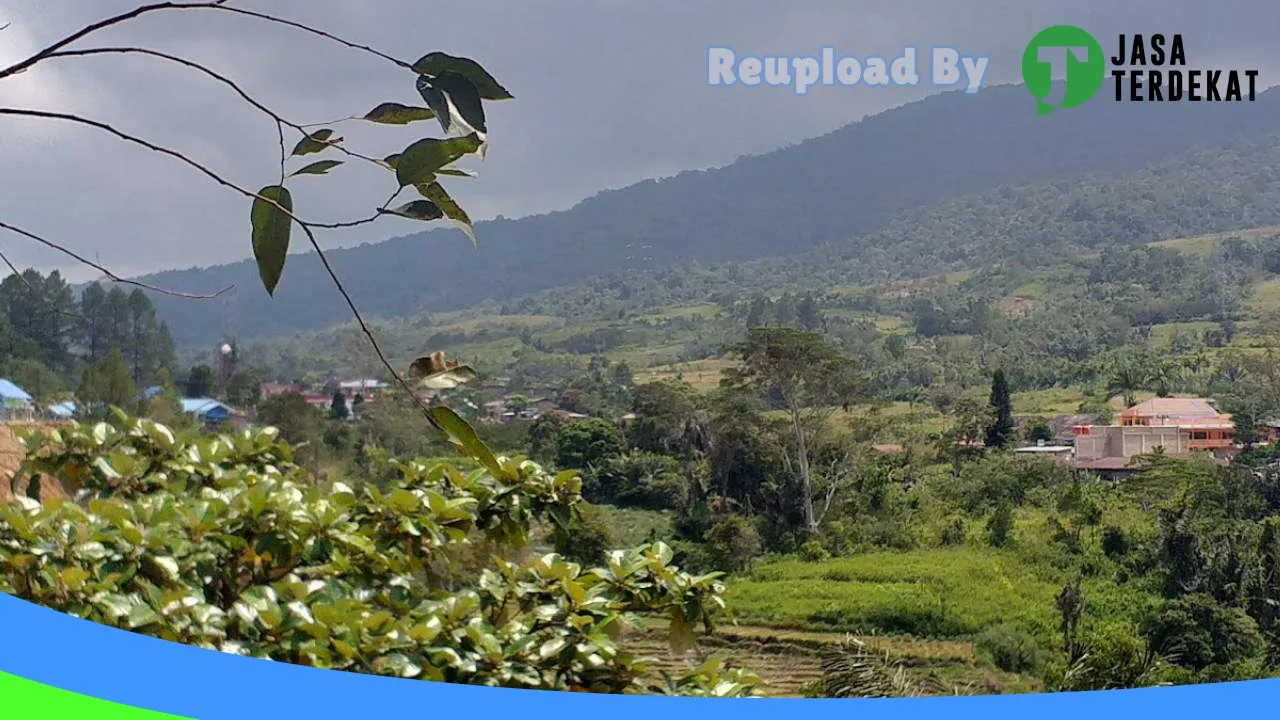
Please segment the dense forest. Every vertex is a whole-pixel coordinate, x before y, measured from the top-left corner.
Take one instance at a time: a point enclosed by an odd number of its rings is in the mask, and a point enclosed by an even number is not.
[[[1074,183],[1085,174],[1126,174],[1169,158],[1232,141],[1246,142],[1274,129],[1279,95],[1264,92],[1255,103],[1226,110],[1213,104],[1184,106],[1175,114],[1154,105],[1098,103],[1063,116],[1028,113],[1022,87],[991,87],[977,97],[948,93],[873,116],[827,135],[714,170],[694,171],[601,193],[566,211],[515,220],[496,220],[477,224],[480,247],[476,251],[455,231],[437,230],[332,253],[355,299],[370,316],[390,318],[465,308],[489,299],[509,301],[539,290],[579,284],[610,275],[594,284],[613,284],[618,276],[656,277],[652,271],[793,254],[834,242],[828,252],[887,272],[879,256],[900,265],[910,254],[892,255],[906,233],[911,247],[931,246],[953,234],[951,226],[933,227],[911,210],[1004,187],[1051,182]],[[290,259],[290,280],[271,301],[258,286],[252,263],[162,273],[146,278],[158,285],[208,292],[234,284],[237,289],[215,302],[198,303],[167,297],[152,298],[181,345],[207,345],[210,337],[228,333],[250,340],[325,328],[346,321],[346,310],[313,254]],[[1066,210],[1078,214],[1074,227],[1092,242],[1125,225],[1121,202],[1075,194],[1080,207],[1059,208],[1053,196],[1060,188],[1040,186],[1046,213]],[[1224,230],[1224,212],[1212,208],[1216,194],[1174,190],[1151,201],[1183,204],[1178,216],[1138,232],[1171,228],[1183,221]],[[996,215],[1007,223],[1023,216],[1002,212],[1029,198],[986,198],[970,207],[995,202]],[[1040,238],[1023,235],[1008,239],[1023,254],[1036,252]],[[963,244],[941,258],[952,265],[964,261],[972,247]],[[977,214],[962,233],[992,232]],[[1169,167],[1163,179],[1176,184],[1181,170]],[[1237,209],[1252,202],[1248,193],[1229,206]],[[1214,162],[1213,153],[1187,162]]]
[[[0,376],[12,381],[42,401],[76,390],[85,402],[100,398],[103,402],[132,400],[133,388],[147,387],[175,369],[176,359],[174,344],[167,325],[159,320],[151,300],[138,288],[128,293],[116,284],[108,289],[97,283],[86,285],[78,295],[56,270],[47,275],[31,270],[10,275],[0,282]]]

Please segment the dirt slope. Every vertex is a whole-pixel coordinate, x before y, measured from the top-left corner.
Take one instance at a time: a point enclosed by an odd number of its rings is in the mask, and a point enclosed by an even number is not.
[[[20,466],[25,455],[25,447],[14,434],[12,429],[19,423],[0,423],[0,502],[7,502],[12,496],[11,481]],[[64,498],[68,496],[64,489],[55,481],[45,478],[41,481],[41,500],[56,498]],[[19,481],[19,492],[25,493],[27,488],[27,479]]]

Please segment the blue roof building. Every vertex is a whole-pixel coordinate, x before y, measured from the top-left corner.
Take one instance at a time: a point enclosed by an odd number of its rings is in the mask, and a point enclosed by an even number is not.
[[[48,413],[53,417],[60,420],[70,419],[74,417],[77,409],[77,404],[73,401],[65,401],[48,407]]]
[[[218,423],[227,420],[237,413],[232,408],[216,400],[209,398],[182,398],[180,402],[183,412],[192,415],[207,423]]]
[[[31,420],[34,412],[33,400],[30,395],[9,380],[0,378],[0,419],[9,420]]]

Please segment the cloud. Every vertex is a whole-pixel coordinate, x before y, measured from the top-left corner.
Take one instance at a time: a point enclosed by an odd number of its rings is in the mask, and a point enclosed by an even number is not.
[[[748,53],[809,53],[826,44],[853,55],[897,53],[905,46],[952,45],[966,53],[992,56],[987,83],[1018,82],[1021,51],[1030,35],[1049,24],[1080,23],[1108,45],[1117,32],[1183,32],[1191,64],[1259,67],[1264,85],[1279,67],[1269,34],[1280,18],[1280,6],[1261,0],[1215,3],[1143,0],[1131,3],[1003,0],[894,3],[823,0],[789,3],[760,0],[679,1],[495,0],[451,5],[402,0],[356,3],[340,0],[232,0],[233,5],[304,20],[410,60],[433,49],[477,58],[518,97],[491,107],[492,148],[478,179],[453,183],[453,192],[475,217],[517,216],[565,208],[598,191],[681,170],[716,166],[820,134],[923,95],[928,89],[819,88],[802,98],[777,88],[708,87],[705,76],[707,47],[724,44]],[[0,211],[7,220],[49,236],[126,273],[225,262],[248,257],[248,202],[173,161],[120,143],[88,128],[0,119]],[[146,57],[97,57],[58,60],[0,83],[0,105],[63,109],[89,114],[186,152],[252,190],[278,177],[278,142],[273,123],[239,102],[232,91],[190,71]],[[135,44],[182,54],[232,76],[252,95],[290,118],[308,123],[361,113],[385,100],[417,102],[411,75],[383,61],[295,31],[212,11],[161,11],[86,39],[78,46]],[[132,7],[126,0],[0,0],[0,54],[0,66],[98,18]],[[386,197],[386,177],[350,162],[328,177],[297,180],[298,207],[308,217],[331,220],[363,215]],[[363,128],[357,123],[341,127],[348,141],[381,153],[394,152],[416,137],[410,128]],[[322,235],[326,247],[371,242],[422,228],[406,220]],[[0,236],[0,247],[18,263],[67,268],[66,260],[16,238]]]

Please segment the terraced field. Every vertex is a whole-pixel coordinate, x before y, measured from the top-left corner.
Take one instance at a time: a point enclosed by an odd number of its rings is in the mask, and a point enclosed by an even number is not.
[[[766,684],[765,693],[772,697],[802,697],[806,686],[821,678],[821,656],[823,651],[860,642],[867,649],[886,654],[923,687],[946,688],[925,694],[1002,694],[1036,691],[1039,681],[998,671],[977,660],[972,643],[964,641],[926,641],[902,637],[854,637],[846,634],[792,631],[756,626],[721,626],[714,635],[700,638],[697,648],[684,654],[673,653],[666,644],[663,622],[654,620],[647,629],[626,639],[624,644],[633,652],[655,658],[657,667],[673,675],[696,667],[712,655],[719,655],[756,672]]]

